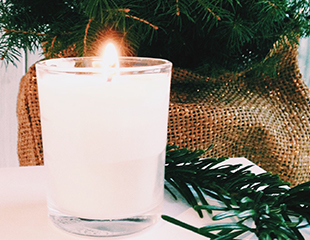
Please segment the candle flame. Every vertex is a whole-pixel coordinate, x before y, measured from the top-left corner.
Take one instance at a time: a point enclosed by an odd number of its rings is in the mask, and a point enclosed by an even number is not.
[[[115,47],[112,43],[108,43],[105,49],[103,56],[103,66],[109,68],[117,68],[119,67],[119,63],[117,51]]]

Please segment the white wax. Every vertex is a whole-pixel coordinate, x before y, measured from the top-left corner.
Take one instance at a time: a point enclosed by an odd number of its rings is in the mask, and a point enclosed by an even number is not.
[[[40,103],[44,159],[49,175],[49,200],[59,210],[65,213],[86,218],[103,219],[129,217],[146,212],[157,206],[162,201],[163,189],[164,160],[165,152],[170,78],[170,74],[150,74],[123,76],[115,78],[110,82],[104,81],[99,75],[89,74],[47,74],[37,71]]]

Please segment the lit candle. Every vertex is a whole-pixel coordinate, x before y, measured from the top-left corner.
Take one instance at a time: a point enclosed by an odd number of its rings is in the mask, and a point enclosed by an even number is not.
[[[62,216],[72,216],[85,219],[110,220],[130,218],[137,216],[146,216],[155,209],[159,209],[163,199],[164,168],[171,69],[171,63],[165,60],[146,58],[119,58],[120,62],[118,67],[118,56],[105,56],[104,61],[92,58],[77,58],[53,59],[37,63],[37,72],[44,156],[44,160],[48,175],[48,204],[52,217],[58,210]],[[99,69],[98,63],[103,64]]]

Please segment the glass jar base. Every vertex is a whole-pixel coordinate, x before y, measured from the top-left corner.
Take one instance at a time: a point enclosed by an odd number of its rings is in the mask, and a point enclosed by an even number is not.
[[[109,237],[126,235],[135,233],[143,230],[155,224],[159,219],[159,214],[154,214],[138,216],[128,218],[120,219],[110,219],[104,220],[79,218],[77,217],[60,214],[59,213],[53,214],[50,210],[49,215],[50,219],[55,225],[61,229],[71,233],[84,236],[99,237]]]

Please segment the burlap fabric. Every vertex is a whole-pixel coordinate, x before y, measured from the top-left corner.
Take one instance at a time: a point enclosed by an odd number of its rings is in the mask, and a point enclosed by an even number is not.
[[[41,134],[40,113],[38,97],[36,75],[35,67],[33,64],[30,68],[26,74],[21,80],[20,85],[17,102],[18,131],[18,144],[17,148],[20,166],[37,165],[43,165],[43,151]]]
[[[214,144],[213,148],[204,155],[210,157],[219,157],[223,156],[232,157],[244,156],[266,170],[279,175],[282,179],[295,185],[310,180],[309,170],[310,166],[310,140],[309,121],[310,117],[309,90],[303,81],[297,64],[297,48],[293,47],[284,51],[280,49],[278,53],[284,55],[276,77],[260,76],[255,75],[250,71],[238,74],[228,74],[215,79],[197,75],[181,69],[174,69],[172,80],[171,97],[168,128],[168,144],[173,144],[191,149],[205,149]],[[38,165],[43,164],[42,147],[40,129],[39,107],[38,103],[35,68],[31,67],[27,74],[21,80],[18,102],[19,137],[18,142],[18,153],[21,166],[28,165]]]

